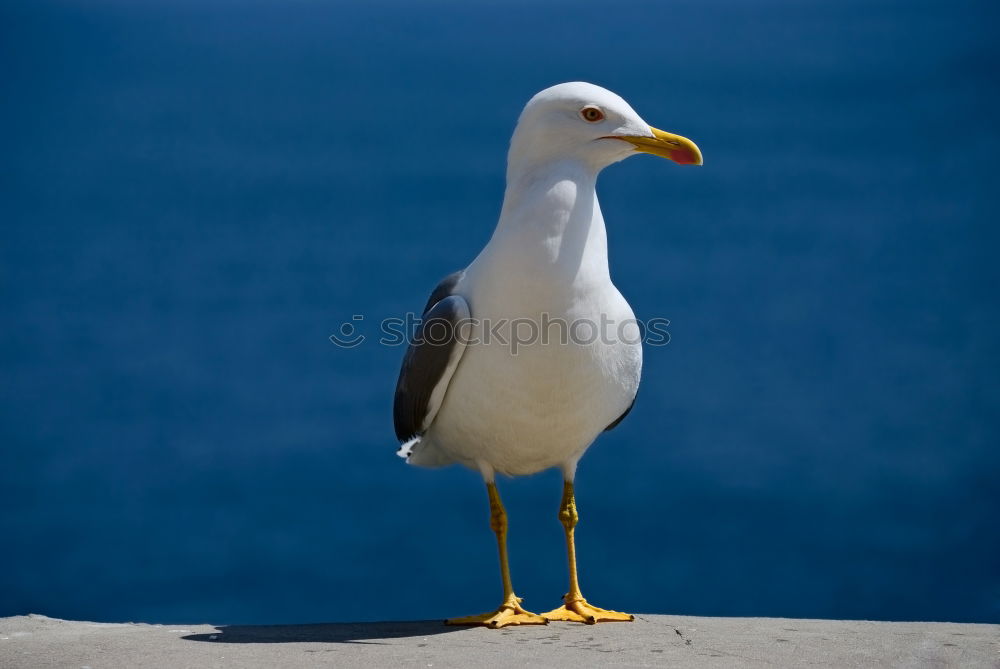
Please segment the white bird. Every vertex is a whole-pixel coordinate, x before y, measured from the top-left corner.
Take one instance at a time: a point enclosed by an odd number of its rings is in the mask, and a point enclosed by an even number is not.
[[[493,529],[498,541],[504,600],[497,611],[451,620],[447,623],[500,627],[512,624],[543,624],[555,619],[590,623],[633,620],[633,616],[592,606],[582,597],[576,573],[574,531],[577,520],[573,483],[578,461],[600,433],[617,425],[631,409],[639,386],[642,358],[640,335],[632,309],[610,279],[605,224],[594,189],[600,170],[640,151],[666,157],[680,164],[702,164],[701,152],[691,140],[650,127],[620,96],[587,82],[562,83],[539,92],[524,107],[511,140],[503,205],[493,237],[468,267],[445,278],[432,293],[399,375],[394,404],[394,422],[402,456],[413,465],[434,466],[459,463],[480,472],[487,485]],[[506,548],[507,519],[495,483],[495,474],[525,475],[558,466],[565,479],[559,518],[565,529],[569,562],[569,590],[562,606],[541,616],[524,610],[511,585]]]

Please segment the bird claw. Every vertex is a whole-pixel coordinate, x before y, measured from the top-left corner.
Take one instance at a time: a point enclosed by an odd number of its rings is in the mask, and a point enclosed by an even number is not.
[[[446,619],[445,624],[450,625],[462,625],[483,626],[493,629],[501,628],[510,625],[536,624],[541,625],[549,624],[545,617],[527,611],[520,606],[521,598],[512,595],[496,611],[470,616]]]
[[[590,605],[581,597],[572,598],[568,594],[564,598],[565,605],[541,615],[545,618],[552,621],[564,621],[579,622],[587,624],[594,624],[604,622],[629,622],[635,620],[633,615],[604,609]]]

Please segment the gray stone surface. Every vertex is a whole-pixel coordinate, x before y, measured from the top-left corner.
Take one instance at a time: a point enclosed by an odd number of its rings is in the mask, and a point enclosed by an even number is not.
[[[185,667],[464,667],[688,667],[925,667],[1000,668],[1000,626],[983,624],[903,623],[747,618],[708,618],[662,615],[640,615],[635,622],[591,626],[568,623],[497,630],[446,627],[438,621],[252,626],[114,624],[77,622],[34,615],[0,618],[0,667],[7,669],[59,667],[77,669]]]

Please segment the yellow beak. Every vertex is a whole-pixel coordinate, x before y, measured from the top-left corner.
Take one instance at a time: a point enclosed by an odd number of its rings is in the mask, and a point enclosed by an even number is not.
[[[669,159],[680,165],[703,165],[702,153],[694,142],[681,136],[650,127],[654,137],[616,135],[614,138],[623,140],[632,144],[636,150]]]

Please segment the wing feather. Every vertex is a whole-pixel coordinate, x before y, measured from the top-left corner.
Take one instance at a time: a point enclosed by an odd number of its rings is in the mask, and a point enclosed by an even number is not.
[[[396,388],[393,413],[396,436],[401,443],[421,435],[429,428],[441,406],[449,383],[464,352],[471,329],[470,310],[463,297],[451,293],[463,274],[459,272],[448,276],[436,287],[429,300],[420,324],[404,358]]]

